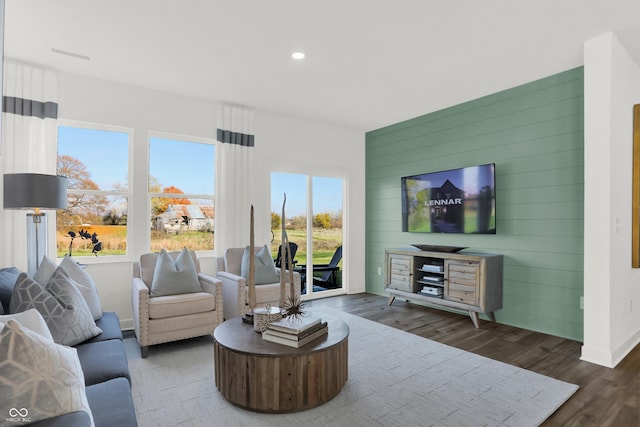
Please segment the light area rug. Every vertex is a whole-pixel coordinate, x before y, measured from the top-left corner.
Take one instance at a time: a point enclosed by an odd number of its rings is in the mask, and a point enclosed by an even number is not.
[[[497,426],[538,426],[578,390],[578,386],[480,356],[336,310],[324,308],[316,312],[324,318],[335,317],[343,320],[350,326],[349,347],[349,378],[344,388],[334,399],[319,407],[291,414],[267,414],[255,413],[235,407],[221,396],[214,384],[213,345],[211,336],[151,347],[148,358],[142,360],[136,339],[126,339],[125,344],[132,380],[133,395],[140,427],[179,426],[403,426],[407,425],[460,427]]]

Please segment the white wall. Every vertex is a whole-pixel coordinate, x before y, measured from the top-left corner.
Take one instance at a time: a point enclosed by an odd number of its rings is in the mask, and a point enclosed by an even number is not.
[[[346,179],[347,186],[344,196],[344,212],[349,214],[344,219],[343,228],[348,233],[344,236],[343,275],[349,293],[365,292],[364,272],[365,266],[365,132],[349,130],[334,126],[267,113],[261,113],[256,119],[256,136],[261,142],[256,148],[258,152],[257,156],[264,162],[260,172],[268,182],[270,171],[286,172],[335,177]],[[270,218],[264,217],[267,222],[262,227],[270,239]],[[264,201],[268,213],[270,199]],[[264,196],[270,196],[267,190]],[[267,187],[271,184],[265,183]]]
[[[271,169],[335,174],[348,180],[345,211],[349,214],[344,223],[349,230],[345,243],[345,273],[350,292],[364,291],[364,162],[364,132],[256,110],[255,122],[257,165],[252,176],[248,177],[256,188],[255,194],[261,195],[261,200],[256,200],[256,238],[270,239],[270,175]],[[147,165],[146,146],[149,131],[203,138],[215,139],[216,121],[216,103],[199,99],[185,97],[61,73],[59,77],[59,118],[131,128],[134,132],[133,154],[136,168],[130,182],[137,194],[145,195]],[[105,310],[118,312],[123,328],[130,328],[132,324],[130,289],[132,261],[148,250],[148,220],[145,196],[130,201],[134,211],[144,213],[129,217],[131,228],[130,257],[114,262],[103,256],[89,260],[87,270],[96,280]],[[204,254],[201,263],[205,272],[214,273],[214,264],[210,254]],[[267,214],[259,217],[258,213],[266,209]]]
[[[640,103],[640,66],[632,58],[613,32],[585,42],[585,167],[584,299],[584,344],[582,348],[582,359],[613,368],[640,340],[640,269],[631,269],[631,213],[633,104]]]

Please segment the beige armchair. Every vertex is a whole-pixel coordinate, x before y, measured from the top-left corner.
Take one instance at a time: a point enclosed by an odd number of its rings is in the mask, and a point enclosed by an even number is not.
[[[249,311],[248,287],[246,279],[241,276],[241,265],[244,248],[230,248],[225,250],[224,257],[217,257],[217,270],[216,277],[222,281],[223,294],[224,318],[227,319],[243,315]],[[280,294],[280,282],[270,284],[264,284],[256,285],[256,307],[264,307],[269,304],[274,307],[279,306]],[[294,280],[295,298],[300,298],[301,284],[300,274],[294,271]],[[289,271],[285,269],[286,291],[287,298],[290,296],[289,275]],[[281,270],[277,267],[276,271],[279,276]],[[256,252],[261,248],[256,247]]]
[[[222,281],[200,272],[200,264],[192,250],[190,255],[194,261],[202,291],[173,295],[151,297],[150,294],[158,253],[150,253],[140,256],[140,262],[133,263],[132,296],[132,304],[136,337],[141,347],[141,354],[143,358],[147,356],[148,346],[200,336],[212,334],[216,326],[223,322],[223,310]],[[168,254],[175,260],[179,252],[173,252]]]

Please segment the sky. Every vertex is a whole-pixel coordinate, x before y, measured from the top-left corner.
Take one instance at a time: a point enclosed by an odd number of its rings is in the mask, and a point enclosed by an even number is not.
[[[287,217],[305,215],[307,210],[307,175],[298,174],[278,173],[271,173],[271,211],[281,214],[284,195],[286,192],[286,204],[285,213]],[[336,213],[342,210],[342,179],[338,178],[318,177],[313,177],[312,182],[313,206],[314,214],[323,213]]]
[[[179,141],[157,138],[150,138],[150,174],[158,180],[162,187],[174,186],[189,194],[214,194],[215,182],[213,166],[215,162],[214,145]],[[90,173],[93,181],[97,183],[102,190],[112,190],[115,183],[125,184],[128,179],[128,133],[68,127],[60,126],[58,133],[58,155],[68,154],[82,162]]]
[[[189,194],[214,194],[215,182],[214,168],[215,162],[215,154],[214,145],[173,140],[153,137],[150,141],[150,174],[157,179],[162,187],[174,186]],[[97,183],[102,190],[113,190],[116,183],[123,184],[128,180],[128,133],[60,126],[58,132],[58,155],[67,154],[81,161],[86,167],[93,181]],[[281,213],[284,192],[287,196],[286,216],[306,215],[307,176],[301,174],[271,173],[271,208],[273,212]],[[312,177],[313,208],[315,214],[323,212],[336,213],[342,210],[342,178]]]
[[[172,185],[190,194],[214,194],[215,182],[214,168],[215,164],[215,146],[208,144],[178,141],[158,138],[150,138],[150,174],[157,179],[163,187]]]

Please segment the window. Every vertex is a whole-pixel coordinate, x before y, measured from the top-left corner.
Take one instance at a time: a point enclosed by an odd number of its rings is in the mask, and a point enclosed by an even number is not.
[[[58,174],[69,177],[68,194],[68,209],[57,212],[57,256],[62,257],[68,253],[75,257],[96,255],[92,241],[79,235],[80,230],[95,235],[101,243],[100,255],[125,255],[127,251],[127,225],[129,190],[129,157],[130,131],[105,126],[69,123],[58,127],[58,145],[57,166]],[[70,232],[75,233],[77,237],[71,238]]]
[[[215,146],[213,141],[190,141],[152,136],[149,141],[149,162],[148,191],[151,210],[150,214],[151,226],[151,251],[158,251],[163,248],[167,250],[179,250],[186,247],[194,251],[213,250],[214,244],[215,205],[214,201],[215,175]]]
[[[309,285],[302,283],[302,294],[309,294],[342,287],[342,258],[336,267],[327,267],[335,253],[341,248],[343,239],[343,178],[324,177],[285,173],[271,173],[272,232],[274,237],[272,244],[272,251],[275,258],[281,241],[281,217],[283,197],[285,192],[287,199],[285,213],[288,240],[298,245],[294,262],[300,272],[307,276]],[[313,214],[308,215],[309,208]],[[325,265],[322,269],[317,267]],[[312,253],[308,254],[311,247]],[[312,266],[316,266],[315,272]]]

